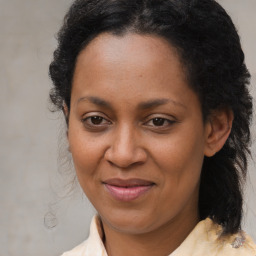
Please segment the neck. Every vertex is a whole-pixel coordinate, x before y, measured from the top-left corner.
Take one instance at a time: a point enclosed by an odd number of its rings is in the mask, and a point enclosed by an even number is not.
[[[105,234],[105,246],[109,256],[135,256],[140,255],[155,256],[168,255],[172,253],[185,239],[193,229],[199,221],[197,213],[195,216],[189,216],[172,221],[168,223],[154,231],[143,234],[129,234],[115,230],[108,226],[103,223],[103,226]]]

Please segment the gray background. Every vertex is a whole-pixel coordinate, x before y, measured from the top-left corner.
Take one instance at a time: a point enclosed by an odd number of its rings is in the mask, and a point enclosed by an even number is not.
[[[0,187],[0,256],[49,256],[59,255],[64,251],[73,247],[85,239],[88,232],[88,227],[93,210],[77,185],[73,193],[66,194],[71,186],[66,186],[72,178],[68,172],[69,166],[66,162],[58,169],[58,145],[60,143],[61,154],[65,154],[67,146],[63,140],[58,143],[58,134],[63,134],[63,121],[58,114],[53,114],[49,112],[48,95],[51,84],[48,75],[48,66],[51,60],[52,53],[56,46],[55,34],[59,27],[64,14],[72,0],[0,0],[0,134],[0,168],[1,172]],[[219,0],[231,15],[240,33],[248,67],[252,74],[254,83],[256,79],[256,54],[255,50],[256,36],[256,0]],[[256,203],[255,196],[256,184],[255,163],[251,160],[250,167],[250,181],[247,186],[246,196],[244,229],[256,239]],[[44,223],[45,215],[47,226],[56,226],[47,230]],[[256,139],[256,130],[254,125],[252,138]],[[253,156],[256,151],[256,142],[253,146]],[[256,99],[255,85],[252,91]],[[52,215],[56,213],[57,219]]]

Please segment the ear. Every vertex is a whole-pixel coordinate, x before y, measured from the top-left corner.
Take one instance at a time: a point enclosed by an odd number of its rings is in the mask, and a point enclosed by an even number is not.
[[[204,152],[205,156],[210,157],[216,154],[224,145],[230,134],[234,117],[232,110],[228,108],[221,108],[221,109],[213,111],[209,117],[207,122],[206,125],[206,137],[205,150]]]

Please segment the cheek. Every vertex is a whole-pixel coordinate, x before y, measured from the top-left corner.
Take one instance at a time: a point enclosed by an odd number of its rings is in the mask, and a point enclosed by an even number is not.
[[[177,138],[169,140],[168,139],[161,143],[156,143],[153,148],[155,157],[159,160],[156,161],[161,165],[168,167],[168,165],[171,169],[176,170],[186,166],[191,166],[191,168],[197,166],[201,166],[201,163],[204,157],[203,144],[200,139],[188,139],[185,137],[181,138]]]
[[[72,155],[75,169],[78,180],[82,189],[91,202],[96,200],[91,200],[96,196],[94,196],[98,189],[99,181],[98,165],[99,165],[102,158],[100,143],[96,143],[94,139],[86,136],[79,133],[73,133],[75,134],[70,133],[69,139],[70,143],[70,148]]]
[[[159,184],[162,191],[162,199],[160,203],[164,205],[166,214],[180,211],[185,207],[194,207],[197,203],[198,191],[199,187],[201,170],[204,156],[203,155],[202,144],[198,143],[197,139],[189,140],[183,137],[184,138],[171,141],[166,140],[165,145],[158,143],[158,146],[154,148],[155,162],[157,162],[162,176],[162,183]],[[170,202],[170,204],[166,204],[165,202]]]
[[[179,135],[167,137],[162,143],[154,143],[152,155],[154,159],[157,163],[165,177],[165,181],[172,186],[182,186],[183,188],[186,186],[193,186],[199,182],[200,176],[203,161],[204,157],[204,142],[201,133],[193,134],[189,131],[183,132],[181,131]]]
[[[97,140],[92,136],[88,136],[84,130],[82,129],[76,129],[76,127],[70,126],[69,131],[68,139],[69,141],[70,149],[77,174],[78,178],[82,176],[89,176],[93,175],[97,165],[99,162],[101,158],[102,152],[101,147],[102,147],[98,140]]]

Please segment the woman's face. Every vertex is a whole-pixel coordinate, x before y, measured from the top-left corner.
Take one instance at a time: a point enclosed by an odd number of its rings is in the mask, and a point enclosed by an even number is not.
[[[80,54],[77,60],[72,87],[71,102],[69,117],[68,138],[78,178],[82,188],[102,218],[103,224],[122,232],[139,234],[148,232],[178,221],[198,217],[198,197],[200,174],[206,145],[207,129],[202,120],[202,115],[199,101],[197,96],[188,86],[182,66],[175,50],[169,43],[158,37],[130,34],[120,37],[109,34],[101,34],[88,45]]]

